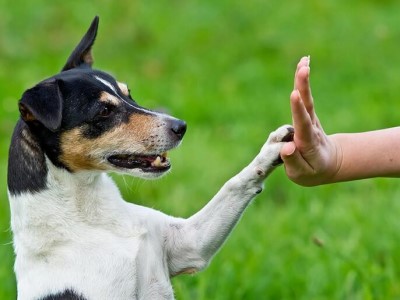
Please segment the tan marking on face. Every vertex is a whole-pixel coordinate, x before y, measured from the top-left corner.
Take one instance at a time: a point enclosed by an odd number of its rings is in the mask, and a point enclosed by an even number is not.
[[[114,105],[119,105],[121,101],[116,97],[115,96],[110,94],[106,92],[102,92],[99,99],[102,102],[106,103],[110,103]]]
[[[129,123],[122,123],[118,126],[96,138],[91,139],[83,136],[83,128],[80,127],[64,132],[61,137],[61,152],[60,161],[64,163],[71,171],[88,170],[103,170],[110,169],[109,165],[106,160],[107,155],[122,153],[133,153],[144,154],[154,151],[157,146],[151,138],[153,132],[159,131],[157,117],[149,115],[136,114],[132,114],[129,119]]]
[[[124,95],[129,96],[129,92],[128,87],[125,83],[117,82],[117,84],[119,88]]]

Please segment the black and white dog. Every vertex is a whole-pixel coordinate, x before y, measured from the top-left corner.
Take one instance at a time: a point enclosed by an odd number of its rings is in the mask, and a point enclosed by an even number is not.
[[[186,124],[181,120],[140,107],[132,98],[126,85],[118,82],[109,74],[91,68],[93,62],[91,51],[97,32],[98,22],[98,16],[69,58],[61,72],[39,83],[24,93],[19,103],[21,117],[15,128],[9,153],[8,184],[16,258],[15,265],[19,299],[117,299],[174,299],[170,277],[203,269],[223,243],[249,203],[262,189],[263,180],[280,163],[279,152],[282,144],[293,137],[293,129],[286,125],[272,133],[254,160],[238,174],[228,181],[205,207],[188,219],[175,218],[149,208],[128,203],[123,200],[118,189],[106,172],[117,172],[143,178],[158,178],[171,168],[166,152],[178,146],[186,132]]]

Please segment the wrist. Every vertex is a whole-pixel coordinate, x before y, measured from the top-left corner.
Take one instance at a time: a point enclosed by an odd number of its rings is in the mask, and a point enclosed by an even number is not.
[[[342,181],[343,165],[344,157],[343,148],[341,142],[341,134],[335,134],[333,135],[329,135],[328,138],[330,144],[331,144],[330,148],[332,149],[329,171],[328,173],[329,175],[326,183],[333,183],[337,182]]]
[[[314,170],[313,174],[309,177],[305,185],[310,186],[315,186],[333,183],[340,181],[341,174],[343,161],[343,152],[342,147],[340,142],[335,135],[330,135],[324,137],[324,142],[322,142],[318,151],[319,157],[311,166]]]

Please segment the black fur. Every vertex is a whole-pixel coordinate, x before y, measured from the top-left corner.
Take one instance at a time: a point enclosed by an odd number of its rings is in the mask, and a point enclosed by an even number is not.
[[[118,96],[125,99],[130,105],[121,101],[121,105],[111,106],[98,100],[102,92],[114,93],[93,77],[96,76],[104,79],[111,83],[118,92],[118,87],[114,79],[106,73],[88,68],[82,69],[78,68],[60,73],[42,82],[25,92],[20,102],[21,110],[26,110],[35,118],[26,120],[20,120],[15,130],[11,143],[9,155],[9,165],[8,186],[11,194],[19,194],[25,192],[37,192],[45,188],[47,171],[44,153],[55,166],[69,170],[59,159],[61,154],[60,137],[63,132],[80,127],[84,137],[89,139],[98,137],[115,127],[129,121],[130,114],[145,114],[147,113],[134,107],[141,108],[129,97],[119,92]],[[111,112],[105,119],[100,114],[106,105]],[[22,136],[22,128],[31,139]],[[28,145],[30,150],[26,147],[22,145]]]
[[[84,297],[76,293],[72,290],[68,289],[61,293],[53,294],[40,299],[41,300],[88,300]]]
[[[17,195],[26,192],[33,193],[38,192],[46,187],[46,180],[47,170],[44,153],[41,149],[38,141],[34,135],[33,136],[28,127],[24,121],[20,120],[17,125],[14,131],[9,152],[8,175],[8,189],[11,195]]]
[[[101,71],[90,69],[73,69],[56,75],[64,101],[63,117],[61,126],[62,130],[69,130],[80,126],[84,126],[84,135],[88,138],[95,138],[114,127],[129,120],[129,116],[133,113],[138,114],[146,114],[141,110],[136,110],[135,107],[140,108],[133,100],[120,92],[116,82],[111,76]],[[94,78],[94,76],[104,79],[111,83],[118,92],[118,96],[126,101],[126,103],[122,102],[117,106],[106,104],[98,100],[102,92],[107,92],[114,95],[114,92]],[[101,112],[106,105],[110,109],[111,114],[108,118],[101,117]],[[130,102],[130,105],[125,104]]]
[[[96,137],[113,127],[128,119],[126,115],[118,120],[111,118],[106,122],[96,122],[96,117],[102,108],[100,101],[96,101],[104,88],[93,76],[96,75],[103,78],[107,76],[106,80],[114,83],[116,90],[118,90],[115,80],[108,74],[91,69],[92,62],[91,49],[96,37],[99,20],[97,16],[93,21],[89,29],[68,59],[61,73],[41,82],[24,93],[19,103],[21,118],[18,122],[13,135],[9,152],[8,175],[8,187],[10,194],[17,195],[25,192],[36,193],[46,188],[46,177],[48,172],[45,160],[45,155],[58,167],[68,169],[59,161],[60,151],[60,136],[64,131],[80,126],[85,127],[85,137]]]
[[[138,106],[132,98],[122,92],[114,78],[106,73],[92,69],[93,60],[91,50],[96,37],[99,20],[97,16],[93,21],[89,29],[70,56],[61,72],[41,82],[24,93],[19,103],[21,117],[14,130],[9,152],[8,173],[8,189],[11,195],[15,196],[24,193],[34,194],[47,188],[47,180],[48,168],[46,162],[46,157],[57,167],[72,171],[60,161],[62,135],[78,127],[78,133],[87,139],[94,139],[118,126],[131,120],[132,114],[150,114],[151,112]],[[87,300],[84,296],[70,288],[63,291],[42,297],[36,300]],[[172,118],[162,125],[169,125],[171,137],[175,138],[177,142],[181,140],[186,130],[186,123]],[[104,95],[104,91],[114,96],[113,100],[108,103],[106,99],[99,99]],[[102,83],[98,78],[107,81]],[[103,113],[106,108],[107,114]]]
[[[36,193],[46,188],[46,181],[47,169],[44,157],[48,157],[55,166],[69,170],[60,160],[61,152],[60,140],[63,133],[74,128],[79,128],[83,137],[90,139],[96,138],[118,126],[129,121],[132,114],[146,114],[151,112],[137,105],[130,95],[126,95],[120,90],[116,81],[112,76],[104,72],[92,69],[93,60],[91,50],[96,37],[99,19],[95,17],[86,33],[68,59],[66,64],[61,72],[41,82],[24,93],[19,103],[21,118],[15,130],[10,147],[8,171],[8,185],[10,193],[14,195],[26,192]],[[186,129],[186,125],[183,121],[175,120],[170,124],[172,133],[174,138],[181,139]],[[105,91],[121,100],[117,105],[98,100]],[[111,88],[99,81],[96,77],[108,82],[114,88]],[[109,113],[106,117],[101,113],[106,109]],[[25,131],[25,136],[21,133]]]
[[[99,21],[99,17],[97,15],[92,22],[88,30],[78,45],[74,50],[68,59],[66,64],[61,71],[69,70],[78,67],[92,67],[93,59],[91,53],[91,49],[96,37],[98,28]]]
[[[28,90],[24,93],[19,103],[21,114],[25,119],[33,118],[52,131],[56,131],[61,126],[62,112],[62,98],[57,81],[53,78],[43,82]],[[29,116],[25,115],[27,112]]]

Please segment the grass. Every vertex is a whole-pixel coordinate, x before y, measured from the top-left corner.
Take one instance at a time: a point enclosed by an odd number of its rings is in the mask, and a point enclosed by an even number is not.
[[[296,2],[251,0],[187,1],[52,1],[0,1],[0,178],[0,275],[0,299],[16,298],[6,185],[6,164],[9,141],[18,113],[16,104],[23,91],[42,79],[59,71],[72,49],[86,29],[94,15],[100,15],[100,30],[94,50],[97,67],[112,72],[119,80],[128,82],[137,101],[144,106],[153,108],[162,107],[188,122],[188,132],[183,145],[172,153],[173,172],[159,181],[147,182],[127,177],[115,177],[125,198],[176,216],[188,216],[202,207],[228,178],[243,167],[255,155],[270,131],[291,120],[288,101],[295,66],[299,57],[310,54],[312,58],[312,84],[318,113],[327,133],[362,131],[398,125],[398,96],[400,89],[400,71],[398,11],[400,6],[396,1],[323,1],[309,0]],[[304,189],[288,181],[280,168],[268,179],[265,190],[249,208],[227,242],[206,270],[194,276],[182,276],[172,279],[177,299],[400,299],[400,231],[398,215],[400,211],[400,185],[396,179],[375,179]]]

